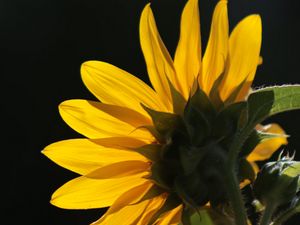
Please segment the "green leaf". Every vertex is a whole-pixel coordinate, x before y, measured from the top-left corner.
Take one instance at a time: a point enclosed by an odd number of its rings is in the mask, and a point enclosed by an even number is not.
[[[252,124],[257,124],[269,117],[278,113],[298,109],[300,109],[300,85],[286,85],[284,86],[276,86],[265,88],[259,89],[251,93],[248,99],[249,109],[249,118]]]
[[[220,96],[219,87],[224,77],[225,73],[224,73],[220,75],[217,80],[216,79],[213,85],[209,94],[209,97],[214,104],[217,109],[221,109],[224,105],[224,104]]]
[[[170,189],[168,179],[168,175],[170,174],[164,174],[169,171],[165,171],[165,167],[163,166],[161,162],[155,162],[152,164],[151,171],[151,175],[150,179],[151,179],[159,186],[167,190],[169,190]]]

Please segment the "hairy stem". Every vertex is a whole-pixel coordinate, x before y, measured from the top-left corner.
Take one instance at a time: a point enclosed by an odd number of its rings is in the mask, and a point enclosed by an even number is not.
[[[230,147],[229,151],[229,155],[228,162],[226,170],[227,188],[227,193],[231,204],[234,211],[235,221],[237,225],[247,225],[247,215],[244,202],[242,196],[239,184],[239,181],[236,174],[236,170],[238,159],[238,155],[245,141],[251,132],[252,129],[251,129],[247,127],[247,128],[242,131],[244,132],[239,133],[233,141]]]
[[[235,223],[238,225],[247,225],[247,216],[244,204],[242,197],[241,191],[240,189],[238,180],[234,171],[230,170],[227,170],[226,178],[227,180],[226,185],[227,183],[227,194],[229,198],[232,207],[234,211]]]

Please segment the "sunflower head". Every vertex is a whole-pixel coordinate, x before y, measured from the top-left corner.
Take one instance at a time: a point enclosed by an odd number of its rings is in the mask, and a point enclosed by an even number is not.
[[[221,0],[217,3],[213,15],[211,29],[205,52],[202,56],[198,0],[188,0],[182,12],[180,30],[180,37],[174,57],[171,57],[158,32],[150,3],[145,6],[140,18],[140,41],[152,87],[127,72],[108,63],[97,61],[87,61],[81,67],[82,79],[88,89],[98,98],[100,102],[84,100],[69,100],[62,103],[59,108],[62,117],[68,125],[85,137],[57,142],[46,147],[43,153],[58,164],[81,175],[66,183],[53,194],[51,203],[59,207],[70,209],[109,208],[106,212],[94,225],[125,224],[140,224],[171,225],[181,223],[190,224],[191,215],[205,209],[214,215],[222,216],[222,221],[232,221],[234,217],[238,225],[246,225],[247,220],[242,199],[240,195],[240,187],[253,182],[259,169],[255,161],[268,159],[282,144],[287,144],[285,132],[278,124],[264,126],[259,124],[266,118],[279,112],[300,108],[300,102],[296,98],[300,93],[299,86],[275,87],[251,91],[251,87],[257,67],[261,62],[260,54],[261,38],[261,18],[257,15],[251,15],[242,20],[229,35],[227,8],[227,1]],[[204,220],[205,225],[212,223]]]
[[[178,114],[155,111],[143,106],[152,118],[153,124],[149,129],[156,137],[159,148],[159,154],[153,162],[151,170],[152,172],[151,179],[159,186],[177,194],[182,201],[195,208],[203,206],[209,202],[213,205],[217,205],[226,200],[225,183],[223,172],[226,166],[228,159],[228,154],[230,143],[237,131],[244,125],[242,122],[245,116],[246,102],[232,104],[219,111],[213,104],[205,93],[198,87],[195,92],[188,100],[182,113]]]

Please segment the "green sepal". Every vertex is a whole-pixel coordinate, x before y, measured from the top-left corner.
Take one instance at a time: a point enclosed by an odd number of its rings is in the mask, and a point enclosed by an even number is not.
[[[163,147],[159,144],[148,144],[134,149],[135,151],[144,156],[148,159],[152,161],[158,161],[160,159],[160,155],[161,147]]]
[[[249,155],[255,148],[257,145],[267,140],[280,137],[288,137],[288,135],[284,134],[279,134],[263,132],[255,129],[254,128],[252,132],[245,142],[242,148],[240,153],[240,157],[245,157]]]
[[[215,81],[213,84],[213,85],[209,94],[209,97],[214,104],[214,105],[218,110],[224,107],[224,103],[221,98],[220,96],[219,87],[223,79],[225,74],[223,72]]]
[[[239,102],[230,105],[225,108],[221,111],[219,113],[214,123],[213,136],[219,137],[223,137],[230,136],[236,133],[236,132],[244,127],[248,120],[247,106],[247,102]]]
[[[149,179],[151,179],[159,186],[167,190],[169,190],[172,188],[174,180],[178,172],[178,166],[179,166],[176,160],[162,160],[154,162],[153,163],[151,167],[151,175]]]
[[[198,111],[202,112],[206,117],[211,118],[209,117],[214,117],[216,113],[216,111],[213,104],[212,103],[209,98],[203,90],[198,87],[192,97],[189,99],[185,110],[188,110],[190,106],[191,106],[195,107]]]
[[[212,129],[211,124],[211,123],[204,113],[198,110],[197,108],[190,104],[185,110],[184,115],[184,121],[185,121],[188,132],[191,139],[191,143],[196,146],[201,144],[205,138],[209,135]]]
[[[184,112],[184,120],[186,124],[187,129],[191,138],[192,145],[200,145],[205,138],[209,135],[212,129],[212,122],[216,116],[216,111],[210,100],[206,94],[198,87],[191,98],[189,99]]]
[[[142,106],[152,119],[154,126],[156,130],[161,136],[165,137],[171,134],[175,129],[182,128],[183,126],[183,122],[180,116],[179,115],[165,112],[161,112],[153,110],[143,105]]]
[[[186,101],[182,95],[178,92],[168,78],[168,81],[170,89],[172,99],[173,107],[173,112],[176,114],[181,115],[183,114],[186,103]]]
[[[296,161],[293,161],[293,164],[285,168],[284,169],[283,174],[284,174],[290,177],[295,177],[300,176],[300,162]],[[300,187],[300,186],[298,187],[299,189]],[[299,180],[300,182],[300,179]]]
[[[254,126],[262,121],[268,117],[283,112],[298,109],[300,109],[300,85],[287,85],[283,86],[277,86],[264,88],[253,91],[249,96],[248,100],[249,108],[249,117],[250,123]]]

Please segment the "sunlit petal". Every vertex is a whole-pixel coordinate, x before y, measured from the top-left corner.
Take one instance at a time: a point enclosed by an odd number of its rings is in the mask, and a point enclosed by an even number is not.
[[[172,99],[168,82],[168,78],[174,86],[174,87],[178,89],[178,82],[176,79],[175,70],[173,66],[173,62],[167,50],[162,41],[156,26],[155,20],[150,5],[151,4],[147,4],[144,9],[141,16],[140,21],[140,38],[141,46],[145,59],[150,80],[154,88],[157,92],[161,98],[167,108],[171,111],[172,107]]]
[[[186,99],[188,98],[192,86],[195,80],[199,74],[201,63],[201,47],[200,24],[200,20],[198,4],[198,0],[189,0],[186,4],[183,11],[181,18],[180,33],[180,38],[177,47],[174,59],[174,63],[178,77],[177,79],[180,81],[182,88],[182,93]]]
[[[127,161],[128,159],[137,161],[148,162],[148,160],[140,154],[133,151],[120,150],[116,148],[111,148],[101,145],[101,140],[75,139],[71,139],[54,143],[46,147],[43,151],[45,155],[59,165],[70,170],[83,175],[87,174],[95,170],[108,165],[115,163]],[[115,138],[115,142],[119,145],[120,138]],[[121,148],[126,149],[125,146]]]
[[[227,99],[234,90],[243,82],[248,80],[253,80],[254,75],[253,71],[255,71],[258,63],[260,53],[262,34],[262,28],[261,19],[259,15],[250,15],[241,21],[234,29],[230,36],[229,41],[228,57],[227,62],[224,78],[220,88],[220,93],[223,100]]]
[[[138,120],[133,124],[133,118],[131,118],[128,110],[121,107],[115,108],[116,112],[111,114],[108,113],[107,110],[101,110],[101,103],[91,101],[81,100],[69,100],[60,104],[59,108],[61,116],[68,125],[76,131],[89,138],[101,138],[117,136],[127,136],[151,141],[153,138],[151,134],[145,130],[135,128],[139,124]],[[140,121],[141,122],[140,126],[145,125]]]
[[[228,53],[228,36],[229,28],[227,10],[227,0],[222,0],[218,2],[215,8],[212,20],[210,34],[208,42],[203,59],[201,71],[199,78],[199,82],[202,89],[208,94],[217,78],[219,77],[224,70],[225,62]]]
[[[145,112],[141,106],[141,103],[151,108],[158,110],[165,110],[164,106],[161,102],[157,94],[145,83],[134,76],[125,71],[110,64],[104,62],[96,61],[89,61],[82,64],[81,69],[82,78],[84,82],[87,87],[100,101],[104,103],[127,107],[135,110],[147,116],[148,116]]]
[[[99,208],[111,206],[116,199],[122,194],[127,191],[148,181],[142,177],[148,173],[146,172],[138,175],[120,178],[112,179],[93,179],[87,178],[83,176],[72,180],[68,182],[54,192],[52,196],[51,203],[56,206],[61,208],[70,209],[82,209]]]

